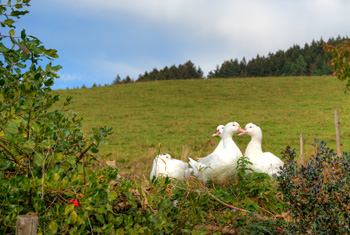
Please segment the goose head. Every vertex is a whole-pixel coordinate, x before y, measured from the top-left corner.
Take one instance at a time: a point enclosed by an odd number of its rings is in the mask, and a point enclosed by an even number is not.
[[[231,136],[231,138],[234,134],[238,133],[241,128],[239,124],[236,122],[229,122],[231,123],[227,123],[224,128],[223,132],[223,136]]]
[[[243,135],[246,134],[252,137],[253,136],[261,137],[262,139],[262,132],[260,127],[252,123],[248,123],[245,127],[244,131],[243,129],[239,130],[239,135]]]
[[[160,154],[156,156],[156,159],[158,159],[158,162],[160,160],[165,163],[170,161],[172,158],[169,154]]]
[[[224,125],[219,125],[216,130],[216,131],[212,136],[212,137],[216,136],[220,136],[218,137],[222,138],[223,131],[224,129]]]

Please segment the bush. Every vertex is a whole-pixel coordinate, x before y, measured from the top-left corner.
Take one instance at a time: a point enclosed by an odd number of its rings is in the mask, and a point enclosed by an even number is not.
[[[350,160],[350,154],[346,153],[340,157],[335,154],[334,151],[326,147],[326,142],[316,140],[314,145],[317,151],[315,155],[311,157],[311,160],[301,167],[298,166],[295,160],[292,160],[290,165],[286,167],[278,179],[284,200],[290,207],[292,221],[288,227],[290,231],[297,231],[301,234],[346,234],[349,229],[350,220],[349,215],[350,193],[350,170],[349,166]],[[289,149],[286,152],[286,157],[293,159],[295,152]]]

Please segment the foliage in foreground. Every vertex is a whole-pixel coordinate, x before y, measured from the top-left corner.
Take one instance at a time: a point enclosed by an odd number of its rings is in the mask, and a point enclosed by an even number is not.
[[[210,198],[207,192],[190,192],[186,185],[180,186],[166,178],[151,183],[150,188],[146,185],[136,185],[133,181],[117,178],[117,170],[107,167],[101,167],[103,162],[98,154],[98,149],[111,133],[111,128],[103,127],[93,130],[91,136],[86,136],[81,129],[83,121],[70,108],[71,97],[67,98],[60,110],[51,110],[52,106],[61,98],[52,94],[51,89],[60,67],[52,65],[52,59],[58,57],[56,50],[45,48],[37,37],[29,36],[22,30],[20,37],[16,37],[13,18],[18,18],[28,12],[21,10],[24,6],[28,6],[29,0],[22,0],[11,6],[11,1],[6,5],[1,5],[1,14],[7,18],[0,23],[3,28],[10,28],[7,36],[1,35],[0,50],[2,58],[0,62],[1,77],[0,84],[0,188],[0,192],[0,234],[12,234],[15,230],[17,215],[36,214],[39,218],[39,234],[90,234],[94,233],[159,234],[196,232],[205,229],[202,225],[208,224],[219,231],[221,225],[227,224],[229,229],[247,222],[243,219],[235,220],[231,215],[235,218],[245,218],[239,212],[222,211],[225,207]],[[221,189],[220,194],[226,194],[227,199],[230,195]],[[49,64],[43,64],[48,58]],[[255,202],[246,202],[251,206]]]
[[[349,40],[345,40],[342,44],[335,45],[327,44],[324,45],[324,49],[330,54],[331,54],[332,58],[330,66],[334,71],[334,73],[333,74],[337,76],[339,80],[347,80],[346,89],[347,91],[350,87],[350,42]]]
[[[194,180],[187,183],[165,178],[139,183],[118,177],[118,170],[105,166],[98,153],[99,146],[103,144],[111,133],[111,128],[103,127],[93,130],[91,136],[86,136],[81,129],[83,120],[68,108],[72,97],[67,98],[61,110],[51,111],[51,107],[59,100],[59,96],[52,95],[51,88],[61,66],[53,66],[51,60],[58,57],[55,50],[45,48],[37,37],[27,36],[23,30],[20,37],[16,39],[11,17],[19,17],[27,12],[19,10],[31,1],[23,0],[14,5],[1,6],[1,13],[9,9],[6,20],[0,23],[2,27],[10,27],[9,36],[1,36],[0,49],[2,57],[0,64],[0,189],[0,234],[14,234],[17,216],[25,214],[37,214],[39,218],[39,234],[110,234],[179,234],[183,233],[202,234],[228,234],[232,233],[247,234],[309,233],[326,234],[345,233],[349,228],[349,165],[350,155],[346,153],[339,158],[321,142],[316,144],[317,153],[313,160],[299,168],[293,160],[295,153],[289,149],[286,154],[289,158],[289,165],[284,168],[277,180],[278,184],[266,174],[254,173],[248,174],[246,170],[247,159],[239,159],[237,180],[223,185],[211,185],[205,186]],[[51,61],[45,66],[41,66],[43,57]],[[286,211],[289,206],[289,216],[277,216]],[[1,43],[5,39],[11,42]]]

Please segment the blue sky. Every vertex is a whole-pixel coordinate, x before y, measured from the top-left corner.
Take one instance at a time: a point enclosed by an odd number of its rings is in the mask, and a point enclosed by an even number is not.
[[[322,38],[326,40],[330,37],[349,36],[350,8],[350,1],[344,0],[199,0],[101,0],[97,1],[87,0],[32,0],[29,14],[21,18],[16,25],[17,33],[25,27],[27,34],[38,37],[47,48],[58,49],[59,58],[53,63],[62,65],[63,69],[59,72],[60,78],[55,82],[54,89],[61,89],[85,86],[90,87],[95,83],[103,85],[112,83],[118,73],[122,78],[128,76],[135,79],[141,74],[154,68],[161,69],[167,66],[182,64],[190,60],[197,66],[201,67],[205,75],[226,60],[238,58],[240,60],[244,57],[248,60],[257,55],[266,55],[270,52],[275,52],[280,49],[285,50],[295,44],[302,46],[306,43]]]

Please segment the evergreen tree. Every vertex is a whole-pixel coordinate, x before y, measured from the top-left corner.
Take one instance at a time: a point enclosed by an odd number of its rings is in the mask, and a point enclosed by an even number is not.
[[[201,78],[199,79],[203,78],[204,73],[203,72],[201,68],[199,66],[196,73],[196,78]]]
[[[125,83],[131,83],[132,81],[132,80],[129,76],[128,74],[127,77],[125,79]]]
[[[307,65],[305,61],[303,56],[301,54],[291,65],[290,69],[291,75],[300,76],[306,75],[307,69]]]
[[[120,78],[119,74],[117,74],[116,78],[113,80],[112,85],[122,84],[121,83],[121,76]]]

